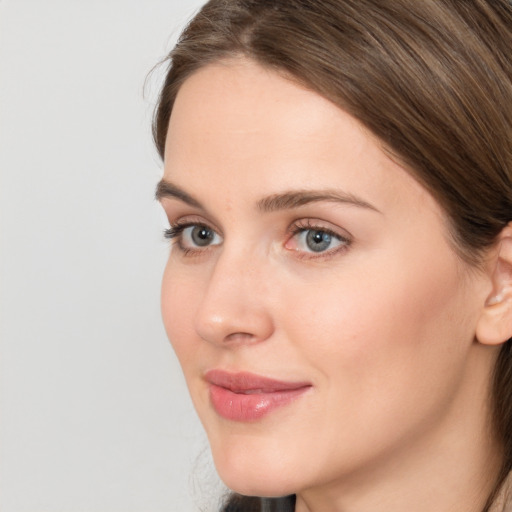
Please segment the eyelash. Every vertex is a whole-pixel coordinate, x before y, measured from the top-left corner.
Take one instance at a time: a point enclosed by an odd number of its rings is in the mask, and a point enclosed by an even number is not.
[[[333,230],[315,223],[310,219],[295,222],[287,231],[288,236],[286,244],[296,236],[309,230],[322,232],[341,242],[341,245],[333,249],[320,252],[317,254],[310,252],[294,250],[295,256],[300,259],[306,259],[310,260],[317,259],[327,259],[339,253],[347,250],[352,243],[351,238],[340,234]],[[201,249],[194,249],[184,246],[182,237],[184,230],[190,227],[198,227],[216,231],[205,223],[199,222],[188,221],[186,222],[177,222],[172,224],[171,227],[164,230],[164,238],[170,240],[179,250],[185,256],[194,256],[204,254],[211,246],[207,246]]]
[[[317,259],[327,259],[347,250],[352,243],[352,239],[348,236],[344,236],[334,230],[326,227],[310,219],[295,222],[288,231],[290,240],[294,237],[304,232],[310,231],[315,231],[322,232],[341,242],[341,245],[335,248],[320,252],[316,254],[309,252],[295,250],[295,255],[297,258],[310,260]]]
[[[184,256],[193,256],[204,253],[209,248],[199,249],[192,249],[183,245],[182,240],[183,231],[189,227],[199,227],[215,231],[205,223],[189,221],[185,222],[178,222],[171,224],[170,228],[164,229],[164,238],[171,241],[173,246],[176,246]]]

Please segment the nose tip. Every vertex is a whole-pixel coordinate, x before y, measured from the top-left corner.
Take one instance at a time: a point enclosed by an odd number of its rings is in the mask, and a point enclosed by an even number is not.
[[[235,300],[233,304],[220,303],[219,301],[215,301],[211,307],[202,307],[196,318],[196,331],[201,338],[208,342],[223,346],[254,343],[266,340],[270,337],[273,331],[272,321],[267,313],[261,309],[241,308],[240,302]],[[212,312],[213,308],[217,312]],[[222,313],[218,311],[222,309]]]
[[[195,328],[198,335],[205,341],[219,345],[227,346],[254,343],[266,340],[272,335],[274,328],[272,316],[266,301],[266,296],[254,281],[254,273],[234,276],[231,272],[227,273],[216,271],[210,280],[206,293],[196,313],[195,320]]]

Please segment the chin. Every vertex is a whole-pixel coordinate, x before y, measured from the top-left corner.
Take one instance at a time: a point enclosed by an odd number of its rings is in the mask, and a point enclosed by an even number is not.
[[[232,445],[224,449],[212,445],[213,460],[220,478],[228,488],[237,493],[248,496],[278,497],[296,493],[300,486],[296,479],[296,475],[292,468],[298,466],[287,460],[288,459],[282,451],[271,450],[269,446],[263,446],[259,449],[250,449],[250,439],[246,446],[237,449]]]
[[[230,471],[219,473],[220,478],[229,489],[239,494],[246,496],[253,496],[275,498],[297,493],[297,487],[288,482],[282,482],[271,470],[270,474],[263,471],[255,475],[254,473],[242,473],[234,474]]]

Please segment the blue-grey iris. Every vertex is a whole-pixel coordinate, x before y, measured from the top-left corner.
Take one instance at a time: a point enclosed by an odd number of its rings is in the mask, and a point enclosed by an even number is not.
[[[325,232],[316,230],[309,230],[306,235],[306,243],[309,249],[315,252],[320,252],[328,249],[331,244],[332,239],[331,235]]]
[[[197,246],[203,247],[209,245],[213,240],[215,235],[213,231],[203,226],[195,226],[192,230],[190,235],[193,242]]]

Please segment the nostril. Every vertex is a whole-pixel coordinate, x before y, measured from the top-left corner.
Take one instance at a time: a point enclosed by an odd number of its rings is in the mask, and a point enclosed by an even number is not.
[[[230,334],[225,337],[225,342],[246,342],[251,341],[256,338],[253,334],[244,332],[235,332]]]

